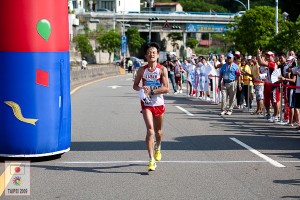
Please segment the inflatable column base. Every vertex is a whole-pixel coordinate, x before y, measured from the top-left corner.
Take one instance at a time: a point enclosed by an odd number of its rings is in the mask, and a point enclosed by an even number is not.
[[[15,155],[13,154],[0,154],[0,157],[15,158],[31,158],[44,157],[57,155],[66,153],[66,152],[70,151],[70,148],[63,150],[49,153],[37,154],[27,154],[29,155],[25,154],[26,155],[20,154]]]

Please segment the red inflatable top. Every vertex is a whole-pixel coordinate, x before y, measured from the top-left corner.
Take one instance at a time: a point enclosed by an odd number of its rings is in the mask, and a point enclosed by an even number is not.
[[[1,31],[0,32],[0,52],[62,52],[69,51],[69,38],[68,15],[68,0],[11,0],[9,1],[2,1],[0,16]]]

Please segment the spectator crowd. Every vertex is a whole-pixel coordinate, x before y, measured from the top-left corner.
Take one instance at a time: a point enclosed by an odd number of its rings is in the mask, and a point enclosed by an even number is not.
[[[275,54],[272,51],[262,52],[259,48],[256,55],[243,56],[239,51],[231,52],[226,54],[212,55],[208,57],[194,55],[189,59],[180,60],[176,57],[172,58],[168,56],[166,61],[162,63],[168,70],[168,76],[171,82],[170,91],[173,89],[174,95],[183,93],[182,86],[184,81],[187,81],[187,95],[197,98],[204,101],[213,101],[221,104],[221,115],[229,115],[233,114],[234,109],[242,109],[251,113],[251,115],[259,115],[266,118],[271,123],[281,122],[288,126],[295,126],[297,131],[300,131],[300,119],[299,115],[300,103],[300,55],[296,55],[293,51],[284,52]],[[252,109],[256,99],[256,110]]]

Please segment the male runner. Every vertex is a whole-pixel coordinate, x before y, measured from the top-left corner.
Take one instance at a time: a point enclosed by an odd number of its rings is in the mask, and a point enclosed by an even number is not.
[[[159,55],[159,45],[156,43],[151,43],[145,47],[145,57],[148,63],[146,66],[139,68],[137,75],[134,81],[133,88],[134,90],[145,93],[142,96],[146,96],[147,101],[141,101],[142,112],[145,123],[147,129],[146,140],[146,144],[148,152],[150,159],[148,167],[148,171],[154,171],[156,168],[156,161],[161,161],[161,152],[162,130],[163,120],[165,109],[163,94],[168,93],[169,91],[169,86],[168,73],[167,68],[164,67],[157,62]],[[154,135],[156,139],[155,155],[154,152]],[[138,86],[142,79],[142,87]]]

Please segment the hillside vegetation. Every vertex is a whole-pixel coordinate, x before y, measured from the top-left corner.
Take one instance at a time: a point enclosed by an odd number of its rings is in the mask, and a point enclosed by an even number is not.
[[[245,9],[242,4],[233,0],[153,0],[156,2],[178,2],[183,6],[183,10],[187,12],[208,12],[212,10],[216,12],[229,12],[234,13],[239,11],[246,10]],[[278,0],[279,2],[279,8],[280,8],[282,12],[287,12],[289,15],[289,19],[292,21],[296,21],[300,13],[299,9],[300,5],[300,1],[290,0]],[[250,0],[250,8],[253,8],[257,6],[275,6],[275,0]],[[248,0],[239,0],[245,4],[247,8]]]

